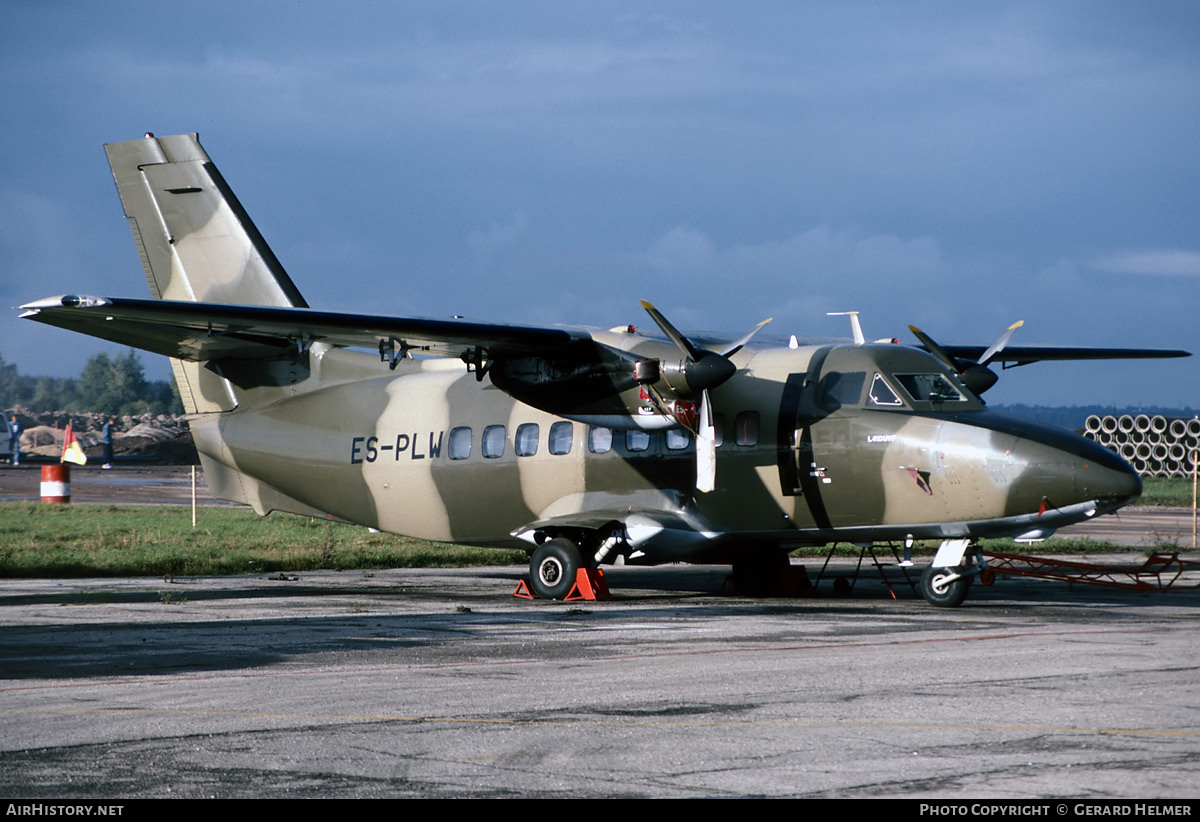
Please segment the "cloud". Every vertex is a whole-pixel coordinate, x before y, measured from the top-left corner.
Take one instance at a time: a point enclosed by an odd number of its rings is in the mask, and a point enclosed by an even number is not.
[[[927,280],[945,269],[939,242],[929,237],[906,238],[890,234],[870,234],[854,228],[836,229],[827,225],[817,225],[786,237],[720,247],[702,231],[690,226],[677,226],[666,232],[645,252],[635,256],[635,260],[659,273],[692,277],[713,275],[775,280],[792,276],[839,280],[853,278],[863,281],[874,281],[881,277]]]
[[[719,255],[712,241],[702,232],[692,227],[680,225],[671,229],[662,236],[642,255],[636,255],[641,261],[654,270],[664,273],[693,273],[711,270]]]
[[[895,336],[901,318],[906,322],[953,316],[962,301],[958,265],[946,256],[939,240],[928,236],[909,237],[820,224],[788,234],[751,243],[722,244],[694,226],[678,225],[663,233],[643,251],[625,257],[627,267],[649,271],[647,292],[678,325],[706,331],[738,331],[769,315],[777,319],[768,332],[773,335],[795,333],[802,337],[847,336],[849,327],[844,318],[825,318],[828,311],[861,310],[872,337]]]
[[[485,263],[491,261],[497,253],[516,244],[520,238],[528,232],[529,221],[525,213],[517,213],[504,225],[493,223],[486,229],[475,230],[468,234],[467,242],[478,262]]]
[[[1089,262],[1090,267],[1110,273],[1157,276],[1186,277],[1200,277],[1200,252],[1181,249],[1147,249],[1099,256]]]

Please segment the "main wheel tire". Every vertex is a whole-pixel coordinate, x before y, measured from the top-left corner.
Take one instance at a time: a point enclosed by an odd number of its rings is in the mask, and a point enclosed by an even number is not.
[[[961,567],[955,568],[937,568],[930,566],[923,573],[920,582],[920,590],[923,597],[930,604],[939,607],[956,607],[962,604],[967,594],[970,582],[970,577],[959,577],[950,581],[950,575],[960,573],[965,569]]]
[[[544,542],[533,552],[530,562],[531,587],[534,594],[540,598],[549,599],[562,599],[569,593],[576,580],[578,570],[583,566],[580,550],[573,542],[563,538],[556,538]]]

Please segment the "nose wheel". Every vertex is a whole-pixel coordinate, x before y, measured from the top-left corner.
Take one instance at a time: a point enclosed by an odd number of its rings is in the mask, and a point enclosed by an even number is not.
[[[922,574],[919,589],[924,599],[932,605],[939,607],[956,607],[962,604],[967,594],[971,577],[962,575],[963,567],[941,568],[931,566]]]
[[[937,607],[957,607],[965,600],[972,578],[987,569],[979,548],[968,540],[944,540],[930,566],[921,575],[919,589],[924,599],[930,604]]]

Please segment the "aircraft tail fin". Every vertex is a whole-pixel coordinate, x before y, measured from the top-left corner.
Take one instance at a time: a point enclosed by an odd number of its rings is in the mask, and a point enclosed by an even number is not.
[[[124,209],[131,227],[152,296],[159,299],[262,306],[307,308],[307,304],[193,133],[158,138],[148,133],[144,138],[104,146]],[[227,380],[200,364],[171,360],[186,411],[190,413],[230,410],[238,404],[237,391]]]
[[[153,136],[105,146],[124,209],[132,227],[152,294],[155,298],[251,305],[308,307],[300,293],[193,134],[157,138]]]

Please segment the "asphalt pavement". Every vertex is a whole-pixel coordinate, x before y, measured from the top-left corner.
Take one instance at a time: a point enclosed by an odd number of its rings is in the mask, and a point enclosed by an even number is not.
[[[730,594],[722,568],[612,569],[613,601],[564,603],[515,598],[521,568],[435,569],[176,579],[0,580],[0,796],[28,798],[255,797],[598,797],[1189,798],[1200,784],[1200,595],[1195,588],[1143,593],[1008,577],[974,588],[964,607],[933,609],[902,585],[884,586],[873,568],[842,598],[823,581],[815,598],[752,600]],[[852,561],[837,560],[836,573],[850,574]]]
[[[919,598],[902,570],[881,553],[881,567],[841,557],[823,571],[814,597],[752,600],[734,595],[723,567],[612,568],[608,572],[611,602],[545,602],[513,597],[524,568],[422,569],[163,579],[0,580],[0,796],[28,799],[116,800],[156,797],[572,798],[895,797],[914,799],[1195,799],[1200,785],[1200,590],[1190,574],[1168,590],[1133,590],[999,575],[993,585],[976,584],[960,609],[934,609]],[[190,471],[140,482],[135,474],[98,471],[97,488],[140,487],[147,498],[190,501]],[[1133,551],[1104,559],[1134,569],[1144,557]],[[806,562],[810,580],[822,572],[820,560]]]

